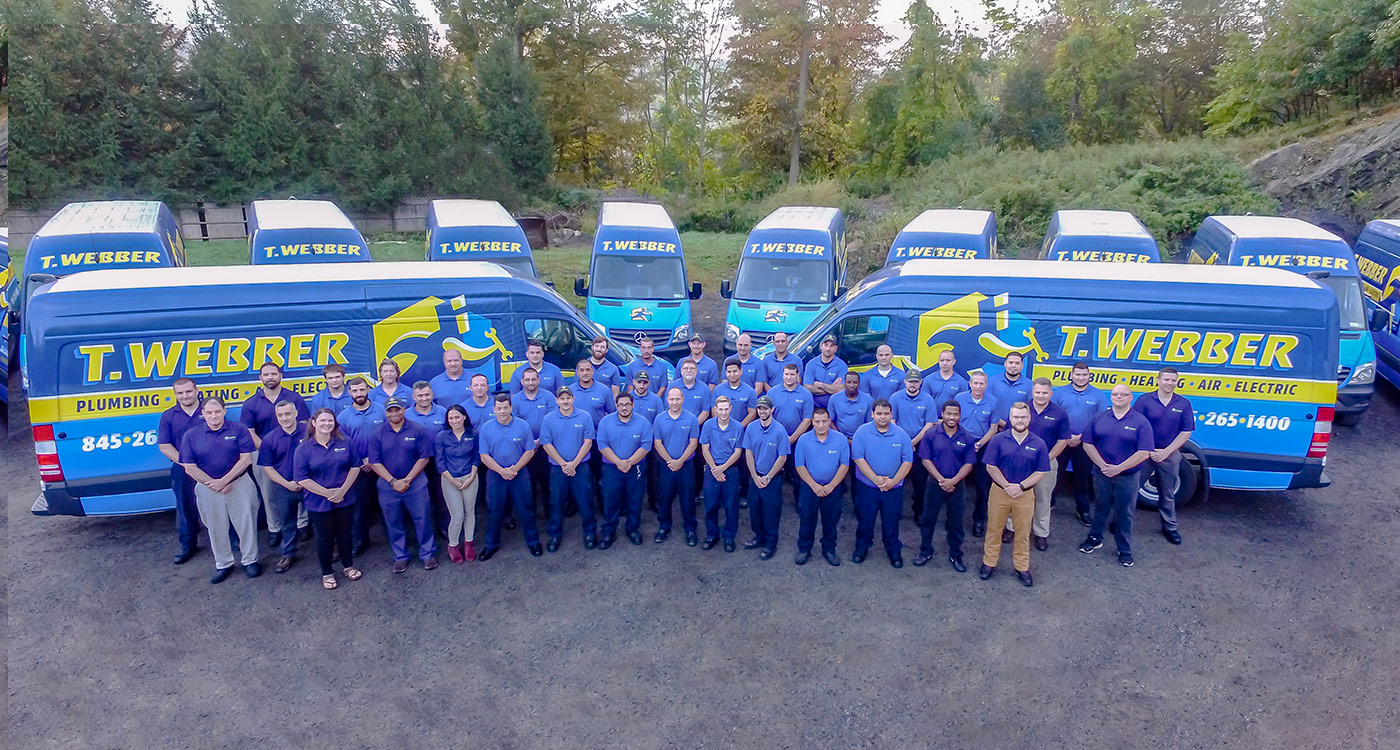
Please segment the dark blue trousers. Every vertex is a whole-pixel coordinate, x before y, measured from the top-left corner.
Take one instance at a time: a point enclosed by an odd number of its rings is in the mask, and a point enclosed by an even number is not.
[[[356,501],[353,506],[353,522],[355,541],[362,545],[368,545],[370,541],[370,530],[382,516],[379,505],[377,481],[375,473],[363,467],[355,483]]]
[[[1080,444],[1080,446],[1065,449],[1064,454],[1068,457],[1068,461],[1061,459],[1061,465],[1070,464],[1070,468],[1065,471],[1071,478],[1077,514],[1090,514],[1093,509],[1094,491],[1094,477],[1093,464]]]
[[[737,534],[739,515],[740,478],[742,473],[736,463],[724,472],[725,482],[718,482],[706,466],[704,476],[704,498],[706,533],[706,539],[722,538],[727,541],[733,542]],[[719,513],[722,508],[726,518],[722,530],[719,523]]]
[[[820,516],[822,529],[821,546],[823,552],[835,551],[839,521],[841,514],[844,491],[844,483],[838,485],[825,497],[818,497],[805,481],[799,481],[798,492],[799,527],[797,545],[799,552],[810,552],[813,546],[818,516]]]
[[[855,545],[855,550],[868,550],[873,543],[875,521],[877,513],[881,517],[882,541],[887,554],[897,554],[903,549],[898,534],[898,527],[903,498],[903,485],[886,491],[858,482],[856,486],[855,506],[857,515],[857,527]]]
[[[400,494],[391,490],[380,492],[380,504],[395,561],[406,561],[410,559],[407,543],[407,535],[404,517],[406,513],[413,526],[418,543],[420,559],[424,560],[435,555],[436,551],[430,496],[426,487]]]
[[[601,486],[603,494],[603,517],[600,530],[603,539],[611,539],[615,537],[624,505],[626,510],[625,530],[629,534],[640,532],[641,510],[646,489],[644,463],[633,467],[629,472],[622,472],[614,465],[605,461]]]
[[[694,533],[697,529],[697,520],[695,506],[695,483],[694,464],[696,460],[694,456],[675,471],[671,471],[661,459],[657,458],[658,514],[659,531],[669,532],[673,525],[672,504],[679,497],[680,511],[685,531]]]
[[[181,464],[172,464],[170,472],[171,478],[171,486],[175,499],[175,506],[178,540],[182,551],[190,551],[198,548],[198,536],[202,527],[195,496],[195,481],[188,476]]]
[[[1090,534],[1102,540],[1111,511],[1115,525],[1114,538],[1119,553],[1131,553],[1131,543],[1132,527],[1141,478],[1139,471],[1134,471],[1111,478],[1105,476],[1095,467],[1093,474],[1095,505]]]
[[[936,481],[928,481],[922,514],[919,520],[921,539],[920,552],[932,555],[934,551],[932,540],[940,512],[945,506],[947,510],[945,522],[946,538],[950,556],[961,557],[965,532],[964,521],[965,504],[964,485],[968,482],[966,478],[950,492],[945,493]]]
[[[487,500],[488,516],[484,550],[498,550],[501,543],[501,530],[508,503],[514,507],[518,523],[521,525],[527,545],[533,546],[539,544],[539,533],[535,517],[531,510],[531,490],[529,473],[525,469],[518,473],[514,479],[506,480],[497,473],[488,469],[487,486]]]
[[[581,525],[585,538],[595,538],[597,531],[597,526],[593,496],[593,483],[590,462],[586,460],[579,464],[573,477],[567,476],[561,467],[551,464],[549,485],[551,492],[549,500],[549,508],[550,514],[547,532],[550,538],[557,538],[561,536],[564,519],[564,510],[569,499],[573,500],[578,508]]]
[[[300,504],[303,502],[303,492],[299,490],[295,492],[276,484],[271,484],[271,492],[273,499],[273,505],[279,517],[283,531],[279,553],[284,557],[293,557],[296,552],[297,535],[295,532]],[[261,470],[261,466],[256,469]]]
[[[782,472],[778,473],[766,487],[760,488],[755,480],[751,485],[750,503],[751,523],[755,506],[758,510],[759,524],[754,527],[754,533],[764,547],[769,550],[776,550],[782,507],[782,489],[783,483]]]

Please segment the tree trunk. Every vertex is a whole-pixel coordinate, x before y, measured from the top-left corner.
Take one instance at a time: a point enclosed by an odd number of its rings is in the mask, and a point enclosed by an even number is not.
[[[810,54],[807,24],[805,16],[802,20],[801,47],[799,67],[798,94],[795,119],[790,151],[790,157],[788,183],[793,186],[799,182],[800,174],[800,156],[802,123],[804,118],[807,90],[807,82]]]

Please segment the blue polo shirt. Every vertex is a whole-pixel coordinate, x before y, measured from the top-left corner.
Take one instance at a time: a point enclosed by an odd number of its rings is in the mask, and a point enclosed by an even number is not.
[[[539,437],[544,419],[547,415],[557,409],[557,400],[550,392],[541,388],[537,391],[535,399],[530,399],[523,391],[512,395],[511,400],[513,415],[522,419],[528,424],[535,439]]]
[[[977,459],[975,444],[978,437],[971,434],[959,426],[950,437],[945,428],[940,424],[930,429],[918,446],[918,459],[929,460],[943,478],[951,478],[959,472],[963,466],[975,464]]]
[[[763,360],[765,379],[770,388],[780,388],[783,384],[783,371],[788,363],[797,366],[798,381],[801,382],[804,366],[802,359],[795,352],[789,351],[786,357],[778,358],[775,351],[769,354]]]
[[[453,477],[461,478],[467,475],[480,464],[478,440],[475,431],[468,427],[460,438],[450,429],[443,430],[434,437],[434,455],[437,471],[450,473]]]
[[[361,466],[363,458],[352,441],[331,439],[324,447],[313,438],[302,441],[293,455],[293,481],[311,480],[327,489],[333,490],[343,485],[351,469]],[[303,501],[307,510],[314,512],[327,512],[336,507],[347,507],[356,503],[357,495],[353,484],[339,504],[332,504],[325,496],[306,490],[303,495]]]
[[[741,383],[756,389],[757,384],[767,382],[767,372],[765,363],[757,357],[752,355],[746,360],[739,360],[738,356],[733,357],[741,365]]]
[[[994,436],[988,444],[984,457],[984,464],[998,467],[1008,483],[1020,483],[1036,472],[1046,472],[1050,471],[1049,450],[1042,438],[1028,432],[1022,442],[1017,441],[1009,429]]]
[[[832,418],[834,428],[843,434],[849,440],[860,426],[870,421],[873,398],[867,393],[858,391],[855,399],[849,398],[844,391],[839,394],[832,395],[827,407]]]
[[[400,381],[396,385],[392,393],[386,393],[382,383],[371,388],[369,395],[370,400],[382,407],[387,400],[392,397],[400,399],[404,403],[406,408],[413,404],[411,387]]]
[[[241,406],[239,422],[255,432],[260,438],[265,434],[279,428],[275,414],[276,404],[289,401],[296,405],[297,420],[308,420],[310,413],[303,398],[284,385],[280,390],[275,402],[269,400],[260,386]]]
[[[337,414],[353,402],[352,398],[349,393],[348,387],[342,387],[342,392],[340,396],[332,396],[329,388],[323,386],[308,402],[309,415],[323,408],[330,409],[333,414]]]
[[[1188,400],[1175,392],[1167,404],[1163,404],[1155,391],[1140,395],[1134,403],[1132,409],[1145,417],[1151,426],[1154,438],[1154,448],[1161,449],[1166,447],[1182,432],[1195,431],[1194,412]]]
[[[835,384],[840,384],[848,371],[848,367],[845,362],[838,357],[833,357],[830,363],[824,362],[822,358],[818,356],[807,362],[805,366],[801,381],[803,385],[811,385],[816,383]],[[827,406],[831,394],[814,394],[814,406]]]
[[[1023,373],[1019,379],[1014,382],[1008,381],[1004,375],[989,378],[986,394],[994,397],[998,403],[995,418],[1003,421],[1008,419],[1010,407],[1018,401],[1030,404],[1033,381]]]
[[[852,438],[851,449],[852,460],[864,458],[874,472],[879,476],[893,477],[904,463],[913,461],[913,447],[909,434],[892,423],[886,431],[882,432],[871,422],[859,427]],[[876,487],[857,467],[855,471],[858,481],[869,487]],[[902,487],[903,479],[900,483],[895,489]]]
[[[470,381],[474,374],[464,371],[458,378],[452,379],[445,372],[434,377],[429,381],[433,391],[435,403],[445,408],[464,402],[470,398]]]
[[[634,415],[642,416],[650,424],[659,413],[666,411],[667,407],[660,398],[650,391],[644,396],[639,396],[633,393]]]
[[[753,387],[744,383],[741,378],[740,385],[736,388],[730,386],[726,379],[712,390],[711,408],[715,400],[721,395],[731,399],[731,418],[741,422],[746,419],[755,406],[757,395]]]
[[[958,403],[961,409],[961,426],[979,439],[987,432],[995,418],[998,401],[987,392],[980,402],[975,402],[970,392],[965,392],[957,395],[954,400]]]
[[[578,453],[584,442],[595,438],[594,422],[590,414],[581,410],[576,405],[572,413],[566,417],[557,409],[545,416],[538,441],[541,446],[552,445],[566,461],[572,460]],[[549,457],[550,463],[557,466],[562,464]]]
[[[600,383],[610,390],[615,385],[624,391],[627,384],[620,368],[605,358],[601,363],[593,361],[591,356],[589,360],[594,367],[594,381]]]
[[[667,453],[672,459],[677,459],[683,454],[690,440],[694,439],[698,441],[700,434],[700,425],[695,414],[683,409],[679,418],[673,418],[668,411],[658,414],[653,423],[653,438],[661,442]]]
[[[697,380],[711,387],[717,385],[722,379],[715,361],[710,357],[702,355],[699,360],[695,360],[691,355],[687,354],[676,361],[675,367],[678,377],[684,362],[688,360],[696,361],[697,366]]]
[[[494,410],[494,397],[488,393],[485,404],[477,404],[470,395],[460,404],[466,410],[470,426],[477,431],[489,421],[495,421]]]
[[[538,371],[539,377],[539,390],[553,395],[564,382],[563,374],[559,367],[546,361],[542,361]],[[528,363],[523,366],[517,368],[513,374],[510,383],[509,390],[512,395],[522,392],[523,386],[521,380],[524,373],[527,369],[532,369]]]
[[[191,426],[182,438],[179,453],[180,463],[193,463],[213,479],[221,478],[230,471],[244,453],[255,453],[256,449],[248,428],[241,424],[227,419],[218,431],[210,430],[206,422]]]
[[[337,422],[342,431],[349,437],[355,446],[357,454],[363,459],[368,457],[370,439],[385,422],[385,415],[381,406],[369,400],[364,410],[359,410],[352,404],[341,411],[337,416]]]
[[[263,438],[255,462],[256,466],[274,468],[283,479],[290,481],[293,479],[293,464],[294,452],[305,436],[306,432],[306,422],[298,422],[290,434],[284,431],[280,424]]]
[[[1095,415],[1080,437],[1084,443],[1093,445],[1107,464],[1120,464],[1138,451],[1151,451],[1155,447],[1152,426],[1141,413],[1130,410],[1120,419],[1110,410]],[[1135,473],[1142,467],[1141,463],[1127,473]]]
[[[575,384],[571,389],[574,399],[575,409],[589,415],[594,425],[600,422],[603,417],[615,410],[614,398],[610,387],[595,379],[588,388]]]
[[[1070,422],[1067,412],[1052,401],[1046,405],[1045,411],[1037,411],[1033,402],[1029,404],[1030,408],[1031,420],[1028,428],[1030,432],[1040,438],[1051,450],[1060,440],[1067,440],[1071,437]]]
[[[419,412],[416,404],[408,406],[405,411],[405,418],[424,428],[428,433],[430,438],[435,438],[437,434],[446,428],[446,421],[447,411],[445,407],[434,403],[428,414],[423,414]]]
[[[739,420],[731,416],[727,428],[720,428],[718,419],[707,420],[701,427],[700,444],[709,446],[711,456],[717,465],[723,465],[737,451],[741,449],[744,432],[744,427]]]
[[[682,408],[686,411],[698,417],[701,412],[708,411],[712,405],[712,394],[708,385],[698,379],[688,388],[682,380],[678,379],[670,384],[670,388],[680,388],[684,396]]]
[[[761,474],[769,473],[779,457],[790,455],[791,449],[789,434],[780,422],[775,417],[765,429],[760,420],[755,420],[746,427],[741,447],[752,455],[756,469]]]
[[[773,400],[773,419],[783,426],[789,437],[794,434],[803,421],[812,418],[814,406],[814,395],[799,385],[790,390],[779,384],[764,393]]]
[[[479,454],[490,456],[501,468],[507,468],[516,464],[524,454],[535,448],[535,439],[528,424],[521,418],[513,416],[507,424],[503,425],[494,417],[477,431]]]
[[[813,480],[820,484],[826,484],[832,480],[840,467],[848,465],[850,461],[850,446],[845,437],[831,430],[825,440],[819,440],[814,431],[809,431],[799,437],[794,447],[794,459],[797,466],[806,468]]]
[[[860,389],[871,396],[873,400],[887,399],[904,388],[905,371],[897,367],[892,367],[888,375],[880,375],[878,366],[873,367],[861,374]]]
[[[893,395],[889,398],[895,423],[912,438],[920,432],[926,423],[936,419],[936,411],[933,403],[922,390],[915,396],[910,397],[906,389]]]
[[[668,365],[663,359],[654,356],[650,365],[643,362],[642,358],[638,356],[629,363],[626,369],[627,380],[629,384],[635,377],[637,372],[646,371],[650,379],[649,393],[661,393],[669,381]]]
[[[625,460],[631,457],[639,448],[651,450],[654,434],[651,421],[635,412],[628,421],[623,422],[617,412],[606,416],[597,428],[597,440],[600,452],[605,448],[610,448],[619,459]]]
[[[936,414],[940,414],[943,404],[956,398],[959,393],[967,392],[970,388],[968,381],[965,377],[954,372],[951,377],[945,379],[936,367],[933,372],[923,379],[922,391],[930,398]]]
[[[198,424],[204,424],[201,410],[202,402],[197,403],[193,414],[186,414],[182,407],[178,404],[162,412],[158,422],[157,433],[157,444],[169,444],[178,450],[181,446],[184,434],[192,427]]]
[[[368,458],[371,464],[381,464],[395,478],[405,478],[419,459],[432,459],[434,452],[434,444],[432,438],[424,428],[405,418],[400,430],[396,431],[387,421],[370,437]],[[426,470],[419,473],[411,483],[408,492],[427,491]],[[392,485],[381,477],[376,483],[380,492],[394,493]]]
[[[1081,434],[1095,415],[1112,407],[1106,393],[1090,384],[1082,392],[1071,383],[1054,388],[1051,401],[1063,407],[1068,415],[1072,434]]]

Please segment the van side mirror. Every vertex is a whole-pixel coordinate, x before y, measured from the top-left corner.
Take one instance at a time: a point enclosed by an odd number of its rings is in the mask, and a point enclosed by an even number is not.
[[[587,297],[588,293],[588,286],[585,277],[576,277],[574,284],[574,294],[580,297]]]
[[[548,281],[544,283],[553,290],[555,287],[555,282],[553,281]]]
[[[731,298],[732,294],[731,282],[727,279],[720,282],[720,296],[726,299]]]
[[[1380,332],[1386,330],[1388,322],[1389,312],[1383,308],[1378,308],[1371,311],[1369,322],[1369,327],[1372,332]]]
[[[836,294],[837,298],[845,296],[848,291],[848,286],[842,285],[838,286]]]
[[[702,285],[698,282],[692,282],[688,297],[692,300],[698,300],[702,294]]]

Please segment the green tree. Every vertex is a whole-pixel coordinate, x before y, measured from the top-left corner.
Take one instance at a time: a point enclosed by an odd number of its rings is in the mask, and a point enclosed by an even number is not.
[[[1060,0],[1056,11],[1067,19],[1065,37],[1056,45],[1053,66],[1047,81],[1047,89],[1058,101],[1065,114],[1066,133],[1072,140],[1094,143],[1126,140],[1136,135],[1142,124],[1142,99],[1144,87],[1136,60],[1139,40],[1145,20],[1139,9],[1132,6],[1122,8],[1117,0]]]
[[[479,61],[477,96],[484,113],[486,135],[493,145],[493,151],[511,172],[522,189],[531,191],[541,188],[553,169],[553,157],[550,136],[541,109],[539,84],[526,62],[517,56],[512,40],[502,37],[496,40]]]

